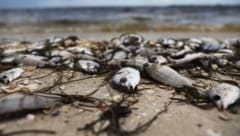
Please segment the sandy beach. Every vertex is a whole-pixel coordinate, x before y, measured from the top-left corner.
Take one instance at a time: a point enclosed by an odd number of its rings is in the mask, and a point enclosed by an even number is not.
[[[105,116],[101,115],[105,107],[98,101],[85,100],[67,104],[33,112],[21,113],[16,112],[13,116],[4,116],[0,117],[0,136],[33,136],[31,135],[42,136],[52,135],[61,136],[94,136],[101,130],[105,130],[100,134],[101,136],[110,135],[169,136],[239,136],[240,132],[240,110],[236,113],[218,110],[214,105],[200,106],[190,102],[182,95],[175,93],[175,89],[160,83],[154,82],[143,76],[137,90],[137,93],[130,96],[127,101],[132,104],[130,107],[119,107],[110,109]],[[153,41],[162,38],[168,38],[177,39],[207,37],[213,38],[222,41],[234,39],[240,39],[240,10],[239,6],[180,6],[158,7],[154,5],[153,7],[90,7],[73,7],[51,8],[0,9],[0,48],[7,48],[11,47],[18,48],[19,44],[26,44],[43,41],[55,37],[62,37],[75,36],[84,41],[93,41],[93,43],[105,43],[110,42],[113,37],[117,37],[124,33],[133,32],[143,36],[147,40]],[[124,93],[109,86],[109,77],[114,71],[109,72],[104,75],[90,75],[68,69],[62,69],[26,67],[26,71],[19,79],[15,80],[11,84],[15,85],[19,83],[38,84],[37,90],[45,89],[59,81],[66,83],[59,84],[51,88],[49,92],[71,95],[87,95],[97,89],[99,90],[90,97],[111,103]],[[225,80],[233,80],[240,84],[239,78],[213,72],[213,78]],[[217,82],[210,79],[203,79],[210,86]],[[1,92],[0,99],[9,94]],[[202,79],[192,79],[199,83]],[[5,67],[4,65],[0,70],[1,73]],[[0,83],[0,87],[5,86]]]
[[[122,127],[126,130],[131,131],[155,117],[155,115],[160,113],[150,126],[145,130],[137,133],[133,133],[134,135],[151,136],[155,135],[170,136],[236,136],[240,134],[240,114],[225,113],[214,108],[206,109],[201,109],[186,102],[172,101],[173,93],[173,89],[169,88],[164,89],[158,85],[144,84],[146,82],[143,78],[139,87],[140,88],[149,88],[141,90],[131,101],[138,100],[138,102],[133,105],[133,110],[129,117],[125,118],[122,122]],[[28,118],[33,114],[24,114],[23,116],[15,118],[5,119],[0,123],[0,135],[6,136],[13,135],[18,135],[30,136],[34,134],[38,136],[55,135],[67,136],[86,135],[93,135],[89,129],[80,130],[83,126],[95,120],[98,116],[99,110],[92,108],[81,107],[76,108],[72,105],[65,105],[60,108],[60,113],[56,116],[47,113],[50,111],[34,113],[34,119]],[[40,41],[53,36],[63,36],[75,35],[82,39],[88,39],[100,41],[105,40],[110,40],[111,37],[119,36],[122,32],[56,32],[35,33],[33,30],[32,33],[21,31],[21,33],[13,31],[8,32],[2,31],[0,34],[0,39],[16,41]],[[240,32],[200,32],[196,31],[176,32],[171,31],[167,32],[139,31],[139,33],[148,39],[154,39],[166,37],[176,38],[199,37],[211,37],[223,40],[223,39],[240,38]],[[104,79],[104,77],[96,77],[70,83],[53,89],[53,92],[63,92],[67,94],[79,94],[83,95],[88,93],[99,87],[99,86]],[[22,80],[30,74],[32,78],[44,75],[49,75],[38,80],[45,86],[50,85],[56,80],[58,73],[49,74],[53,70],[49,69],[35,69],[23,75],[21,79],[17,80]],[[113,89],[109,89],[108,85],[104,85],[97,93],[93,95],[94,97],[107,99],[112,94],[117,94],[117,91]],[[67,75],[72,73],[73,79],[78,79],[90,76],[78,72],[62,71]],[[182,96],[176,95],[175,98],[182,98]],[[106,136],[106,133],[101,134]],[[75,106],[79,106],[76,103]]]

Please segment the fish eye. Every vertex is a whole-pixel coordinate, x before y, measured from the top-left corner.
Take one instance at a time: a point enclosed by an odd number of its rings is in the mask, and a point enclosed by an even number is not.
[[[151,57],[150,59],[149,57],[149,62],[154,62],[158,59],[155,57]]]
[[[7,77],[5,74],[3,77],[2,75],[2,79],[6,79]]]
[[[149,66],[149,65],[150,64],[146,63],[142,66],[145,68]]]
[[[214,101],[217,101],[221,99],[222,98],[218,95],[214,95],[213,98]]]
[[[122,77],[120,80],[121,83],[125,83],[127,80],[127,78],[126,77]]]
[[[156,48],[153,50],[156,52],[158,52],[158,49]]]

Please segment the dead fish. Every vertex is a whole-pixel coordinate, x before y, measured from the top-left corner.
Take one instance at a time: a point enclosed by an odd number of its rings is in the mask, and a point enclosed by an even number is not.
[[[22,68],[12,68],[12,69],[5,71],[1,73],[0,74],[0,81],[6,84],[7,84],[20,77],[21,75],[24,71],[24,69]]]
[[[145,66],[145,70],[149,77],[150,77],[155,80],[160,82],[171,86],[172,87],[176,88],[191,87],[193,86],[193,81],[181,75],[173,69],[165,65],[154,64],[150,64],[149,62],[149,64]]]
[[[131,45],[136,46],[137,45],[141,45],[142,42],[144,42],[144,38],[140,35],[133,33],[125,33],[127,34],[122,34],[119,38],[122,44],[126,46]]]
[[[49,61],[49,62],[51,66],[62,65],[60,64],[64,61],[62,57],[60,56],[54,56],[56,57],[52,57]]]
[[[14,64],[14,62],[15,56],[10,56],[12,57],[8,57],[1,59],[1,64]]]
[[[240,60],[239,60],[237,61],[236,61],[234,65],[236,66],[234,67],[238,67],[236,68],[240,69]]]
[[[164,53],[164,50],[159,47],[150,47],[152,48],[145,47],[141,47],[143,48],[138,48],[140,49],[136,50],[136,54],[146,57],[149,57],[153,55],[160,55]]]
[[[98,62],[100,60],[96,57],[88,54],[84,54],[80,53],[75,55],[74,56],[75,59],[86,60],[90,60]]]
[[[83,70],[85,72],[90,73],[94,73],[99,71],[100,67],[100,65],[98,63],[91,60],[79,60],[77,64],[77,68]]]
[[[44,67],[48,66],[49,64],[48,59],[47,57],[39,56],[28,54],[20,54],[16,56],[14,60],[14,62],[18,64],[18,65],[29,66]]]
[[[197,52],[199,53],[188,54],[182,58],[178,59],[174,59],[168,58],[172,64],[172,66],[177,66],[189,63],[195,60],[203,60],[218,61],[220,59],[224,59],[231,56],[228,55],[230,54],[222,53],[213,53],[205,54],[207,53]]]
[[[152,56],[151,56],[147,59],[149,59],[149,62],[157,64],[166,64],[167,63],[167,59],[164,57],[160,55],[154,55]]]
[[[93,56],[94,55],[90,48],[84,47],[75,46],[73,47],[68,47],[67,50],[68,51],[74,54],[85,54]]]
[[[240,94],[240,89],[236,86],[230,84],[224,83],[220,83],[222,84],[219,84],[215,86],[214,86],[208,91],[208,95],[209,97],[213,102],[219,109],[226,109],[231,105],[235,103],[239,98]]]
[[[108,64],[113,65],[121,64],[120,63],[121,61],[127,58],[127,52],[121,50],[119,51],[114,52],[114,53],[111,59],[108,63]]]
[[[137,70],[133,68],[129,67],[126,67],[121,69],[113,76],[111,81],[114,86],[119,87],[121,88],[119,89],[127,89],[124,91],[132,91],[136,90],[138,83],[139,85],[140,79],[140,72]]]
[[[140,56],[136,56],[136,57],[130,59],[126,59],[122,61],[122,64],[125,66],[133,67],[141,71],[145,70],[144,69],[144,66],[147,62],[148,64],[148,58]]]
[[[26,48],[21,48],[17,49],[7,49],[3,50],[2,54],[0,54],[4,57],[8,57],[15,56],[15,55],[23,52],[26,51]]]
[[[64,39],[60,37],[53,37],[49,39],[49,43],[50,43],[52,47],[60,46],[64,43]]]
[[[38,51],[42,51],[46,49],[47,47],[44,42],[39,42],[35,43],[30,47],[26,50],[29,52]]]
[[[203,42],[200,47],[203,51],[209,52],[216,51],[218,50],[227,48],[227,45],[223,43],[216,40],[216,39],[204,37],[202,38],[200,38]]]
[[[63,58],[68,58],[73,56],[72,53],[69,52],[65,50],[55,49],[54,49],[50,51],[50,55],[53,57],[54,56],[61,56]]]
[[[62,97],[58,96],[59,95],[47,94],[38,93],[34,94],[15,93],[14,93],[1,98],[0,99],[0,113],[1,115],[6,114],[22,111],[29,110],[35,110],[40,109],[47,108],[56,104],[57,103],[62,101]]]
[[[160,43],[165,47],[174,47],[174,46],[177,42],[177,41],[171,38],[164,38],[157,41]]]
[[[192,49],[188,46],[184,46],[184,49],[181,50],[175,53],[171,53],[171,57],[174,58],[178,58],[183,56],[187,54],[188,53],[192,52]]]

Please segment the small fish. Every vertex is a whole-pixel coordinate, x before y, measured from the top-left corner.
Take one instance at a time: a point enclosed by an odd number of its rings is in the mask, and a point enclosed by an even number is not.
[[[206,37],[202,37],[204,38],[200,38],[203,42],[200,47],[203,51],[210,52],[217,51],[221,49],[226,49],[227,47],[227,45],[223,43],[218,41],[215,39],[210,38]]]
[[[61,56],[63,58],[68,58],[73,56],[72,53],[69,52],[65,50],[55,49],[54,49],[50,51],[50,55],[53,57],[54,56]]]
[[[63,44],[64,40],[63,38],[59,37],[53,37],[49,39],[49,43],[50,43],[52,47],[55,47]]]
[[[119,87],[121,88],[119,89],[124,89],[126,91],[132,91],[136,90],[138,83],[139,85],[140,79],[140,72],[137,70],[133,68],[129,67],[126,67],[121,69],[113,76],[111,81],[114,86]]]
[[[14,64],[15,62],[14,61],[15,57],[13,55],[12,57],[8,57],[4,58],[1,60],[1,64]]]
[[[153,55],[160,55],[164,53],[164,50],[159,47],[150,47],[152,48],[145,47],[141,47],[143,48],[138,48],[140,49],[136,50],[136,54],[146,57],[151,57]]]
[[[157,64],[166,64],[167,63],[167,59],[164,57],[160,55],[154,55],[152,56],[151,56],[147,59],[149,59],[149,62]]]
[[[24,69],[22,68],[12,68],[12,69],[5,71],[1,73],[0,74],[0,81],[6,84],[10,83],[11,82],[21,76],[21,75],[24,71]]]
[[[165,65],[153,64],[148,63],[148,65],[145,65],[145,70],[148,75],[149,76],[153,79],[160,82],[171,86],[172,87],[176,88],[191,87],[193,86],[193,81],[181,75],[173,69]]]
[[[39,51],[44,51],[47,47],[44,42],[38,42],[33,44],[32,45],[32,46],[27,49],[28,52]]]
[[[98,63],[91,60],[79,60],[77,64],[77,68],[78,68],[84,71],[85,72],[90,73],[94,73],[99,71],[100,67],[100,65]]]
[[[171,53],[171,57],[174,58],[178,58],[183,56],[187,54],[187,53],[191,53],[192,51],[192,49],[188,46],[184,46],[184,49],[181,50],[175,53]]]
[[[131,45],[131,46],[134,45],[142,45],[140,44],[144,42],[144,38],[140,35],[138,35],[134,33],[125,33],[127,34],[122,34],[119,38],[122,44],[126,46]]]
[[[169,38],[164,38],[157,41],[160,43],[165,47],[172,47],[178,42],[176,40]]]
[[[236,68],[240,69],[240,60],[237,60],[234,65],[236,66],[234,67],[238,67]]]
[[[236,86],[230,84],[224,83],[220,83],[222,84],[219,84],[215,86],[214,86],[208,91],[208,95],[209,97],[213,102],[219,109],[226,109],[231,105],[233,104],[239,99],[240,95],[240,89]]]
[[[98,61],[100,60],[96,57],[88,54],[84,54],[80,53],[78,55],[77,53],[74,57],[75,59],[82,60],[87,60]]]
[[[33,94],[15,93],[0,98],[0,114],[2,115],[16,112],[28,110],[35,110],[40,109],[47,108],[56,104],[57,103],[62,101],[62,97],[57,95],[49,94],[45,94],[39,93]]]
[[[20,48],[18,49],[5,49],[2,53],[1,55],[4,57],[10,57],[15,56],[15,55],[23,52],[26,51],[26,48]]]
[[[122,64],[125,66],[133,67],[141,71],[145,70],[144,69],[144,66],[147,62],[148,64],[148,58],[140,56],[136,56],[136,57],[130,59],[126,59],[122,61]]]
[[[68,51],[75,54],[85,54],[93,56],[93,53],[90,48],[84,47],[75,46],[73,47],[68,47],[67,50]]]
[[[127,52],[121,50],[119,51],[114,52],[114,53],[111,59],[108,63],[108,64],[113,65],[121,64],[120,63],[121,61],[127,58]]]
[[[18,64],[18,65],[29,66],[44,67],[45,67],[49,65],[48,58],[46,57],[33,55],[27,54],[20,54],[16,56],[14,60],[14,62]]]

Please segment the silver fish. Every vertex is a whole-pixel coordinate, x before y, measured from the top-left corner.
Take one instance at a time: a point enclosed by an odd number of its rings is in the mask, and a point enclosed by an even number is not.
[[[126,67],[121,69],[113,76],[111,81],[114,86],[119,87],[122,89],[126,89],[126,91],[134,91],[137,87],[138,83],[139,85],[140,79],[140,72],[137,70],[133,68],[129,67]]]
[[[147,59],[149,59],[149,62],[157,64],[166,64],[167,63],[167,59],[164,57],[160,55],[154,55],[152,56],[151,56]]]
[[[69,52],[65,50],[56,49],[52,49],[54,50],[51,50],[50,55],[53,56],[60,56],[64,58],[68,58],[73,56],[72,53]]]
[[[75,54],[85,54],[93,56],[93,53],[90,48],[84,47],[75,46],[73,47],[68,47],[67,50],[68,51]]]
[[[175,88],[190,87],[194,86],[193,85],[193,81],[181,75],[173,69],[165,65],[153,64],[149,64],[145,66],[145,70],[149,76],[155,80],[171,86]]]
[[[188,53],[192,52],[192,49],[188,46],[184,46],[184,49],[181,50],[175,53],[171,53],[171,57],[174,58],[182,57],[183,56]]]
[[[200,46],[203,51],[212,52],[212,51],[216,51],[218,50],[227,48],[227,45],[223,43],[218,41],[215,39],[210,38],[206,37],[202,37],[204,38],[200,38],[203,42],[204,43],[200,45],[202,46]]]
[[[46,57],[33,55],[27,54],[20,54],[16,56],[14,60],[14,62],[18,64],[18,65],[29,66],[44,67],[45,67],[49,65],[48,58]]]
[[[21,75],[24,71],[24,69],[22,68],[12,68],[12,69],[5,71],[1,73],[0,74],[0,81],[1,81],[6,84],[11,82],[21,76]]]
[[[98,63],[91,60],[79,60],[77,64],[77,67],[85,72],[92,73],[98,72],[100,68],[100,65]]]
[[[177,41],[171,38],[164,38],[157,41],[159,42],[165,47],[174,47],[176,45]]]
[[[43,94],[39,93],[33,94],[15,93],[14,93],[1,98],[0,99],[0,113],[1,115],[10,113],[19,112],[17,111],[34,110],[41,109],[50,107],[59,102],[61,102],[62,98],[62,97],[56,95],[48,94]]]
[[[121,61],[127,58],[127,53],[125,51],[119,50],[121,51],[116,51],[113,55],[111,59],[108,63],[108,64],[113,65],[121,64],[120,63]]]
[[[4,57],[8,57],[15,56],[15,55],[23,52],[26,51],[26,48],[20,48],[18,49],[5,49],[2,53],[3,58]]]
[[[119,38],[122,44],[127,45],[127,46],[130,45],[142,45],[140,44],[144,42],[144,38],[140,35],[133,33],[125,33],[127,34],[122,34]]]
[[[239,99],[240,95],[240,89],[236,86],[226,83],[222,83],[217,85],[216,85],[211,88],[208,92],[208,95],[209,97],[219,109],[226,109],[231,105],[233,104]]]
[[[144,69],[144,65],[148,63],[148,58],[140,56],[136,56],[136,57],[129,59],[123,60],[122,63],[124,66],[128,66],[136,68],[141,71],[145,70]]]

